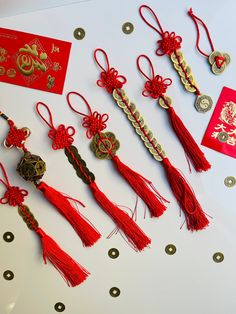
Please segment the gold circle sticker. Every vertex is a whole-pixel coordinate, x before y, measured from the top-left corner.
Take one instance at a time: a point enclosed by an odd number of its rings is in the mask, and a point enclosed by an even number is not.
[[[123,33],[127,34],[131,34],[134,30],[134,26],[131,22],[127,22],[122,25],[122,29]]]

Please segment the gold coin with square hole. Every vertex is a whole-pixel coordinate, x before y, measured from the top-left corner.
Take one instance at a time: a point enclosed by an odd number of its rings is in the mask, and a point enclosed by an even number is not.
[[[229,187],[233,187],[236,183],[236,178],[232,176],[229,176],[225,178],[224,182],[225,186]]]
[[[122,29],[123,33],[127,34],[127,35],[132,33],[134,30],[134,26],[131,22],[127,22],[122,25]]]
[[[5,232],[3,235],[3,237],[4,241],[8,242],[12,242],[14,239],[14,234],[13,233],[8,231],[9,232]]]
[[[120,294],[121,293],[119,288],[115,287],[112,287],[109,292],[112,297],[118,297]]]
[[[165,248],[165,250],[166,254],[170,255],[174,255],[175,254],[177,250],[175,245],[171,244],[168,244]]]
[[[55,311],[59,312],[63,312],[65,309],[65,305],[61,302],[57,302],[54,307]]]
[[[119,250],[115,248],[111,248],[110,250],[109,248],[108,254],[110,258],[115,259],[119,257]]]
[[[219,252],[215,252],[217,253],[214,253],[213,258],[214,262],[219,263],[223,262],[224,258],[224,257],[223,253]]]
[[[14,277],[14,273],[12,271],[8,270],[6,270],[3,274],[4,279],[9,281],[13,279]]]
[[[227,141],[229,137],[228,133],[223,131],[219,133],[217,137],[220,142],[227,142]]]
[[[75,39],[80,40],[82,40],[85,36],[85,30],[82,28],[76,28],[74,31],[74,35]]]

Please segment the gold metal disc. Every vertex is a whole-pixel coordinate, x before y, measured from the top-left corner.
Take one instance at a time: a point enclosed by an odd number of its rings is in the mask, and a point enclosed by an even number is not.
[[[213,258],[214,262],[219,263],[223,262],[224,258],[224,254],[220,252],[216,252],[215,254],[214,252]]]
[[[85,36],[85,34],[86,34],[84,29],[82,28],[77,28],[75,29],[73,35],[74,33],[74,38],[78,40],[82,40]]]
[[[127,22],[122,25],[122,29],[123,33],[127,34],[127,35],[132,33],[134,30],[134,26],[131,22]]]
[[[235,186],[236,182],[236,178],[232,176],[229,176],[225,178],[224,182],[225,186],[230,187],[231,187]]]
[[[195,102],[195,106],[198,112],[200,112],[204,113],[208,111],[212,108],[213,102],[211,97],[207,95],[201,94],[203,95],[197,96],[197,98]]]

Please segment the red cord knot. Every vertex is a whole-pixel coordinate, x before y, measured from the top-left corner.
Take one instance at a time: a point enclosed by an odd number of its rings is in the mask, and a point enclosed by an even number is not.
[[[70,146],[73,142],[74,141],[73,136],[75,134],[75,130],[74,127],[70,126],[66,128],[65,125],[61,124],[62,125],[59,125],[57,129],[53,128],[49,131],[48,136],[52,141],[52,147],[54,150],[63,149]]]
[[[163,79],[162,76],[158,75],[157,74],[154,78],[147,81],[146,81],[144,89],[142,93],[142,95],[146,97],[150,97],[154,99],[156,99],[166,93],[167,87],[171,85],[172,81],[170,78],[167,78]]]
[[[7,137],[4,143],[7,148],[17,147],[17,148],[21,149],[25,149],[24,145],[27,137],[30,135],[30,132],[28,128],[25,128],[19,129],[15,126],[13,121],[9,120],[8,123],[10,127]]]
[[[6,191],[4,195],[0,200],[0,203],[3,204],[9,204],[9,206],[17,206],[23,203],[24,202],[24,198],[28,195],[28,192],[25,190],[15,186],[8,186]]]
[[[169,33],[168,31],[167,31],[162,34],[162,39],[157,41],[157,43],[159,46],[157,50],[156,49],[156,53],[158,56],[162,56],[166,54],[170,55],[177,50],[181,48],[181,45],[182,39],[180,36],[176,36],[174,32]]]
[[[121,75],[118,74],[118,71],[113,68],[112,68],[105,71],[101,72],[100,76],[100,80],[97,81],[97,84],[99,87],[106,88],[106,89],[108,93],[112,93],[114,89],[120,89],[126,82],[127,81],[125,77]]]
[[[220,55],[216,55],[215,57],[215,61],[216,65],[219,69],[225,64],[226,60],[224,56]]]
[[[86,135],[88,139],[90,139],[98,133],[102,131],[106,128],[106,123],[109,117],[107,114],[102,114],[102,115],[96,111],[89,116],[85,116],[83,119],[83,121],[82,126],[86,128],[87,128]]]

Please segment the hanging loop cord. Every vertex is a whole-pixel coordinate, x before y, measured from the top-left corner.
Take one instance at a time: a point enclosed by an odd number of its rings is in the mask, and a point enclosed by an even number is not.
[[[110,68],[110,66],[107,54],[103,49],[99,48],[97,48],[94,52],[94,58],[96,62],[101,69],[102,71],[100,75],[100,79],[96,82],[98,86],[106,89],[108,93],[112,93],[114,89],[121,89],[123,86],[127,81],[127,80],[123,75],[119,75],[117,70],[113,69],[115,68]],[[105,65],[104,67],[98,59],[98,53],[102,54],[105,59]]]
[[[206,53],[201,50],[199,46],[200,36],[200,32],[198,24],[198,22],[202,25],[206,32],[208,39],[209,42],[211,47],[212,53],[215,50],[214,47],[209,31],[205,23],[198,17],[194,14],[192,8],[190,8],[190,10],[188,12],[189,15],[192,19],[195,25],[197,31],[197,35],[196,46],[197,49],[203,56],[208,57],[209,57],[209,54]]]
[[[177,50],[181,48],[182,38],[179,36],[175,36],[177,35],[173,32],[164,31],[156,14],[149,6],[145,5],[141,5],[139,8],[139,12],[141,17],[146,24],[160,35],[162,39],[157,41],[158,46],[159,46],[157,50],[156,51],[157,56],[161,56],[166,55],[164,54],[170,55]],[[157,27],[156,27],[151,23],[144,17],[144,10],[148,11],[151,15],[156,23]]]
[[[86,134],[86,138],[90,139],[98,133],[102,132],[106,127],[106,123],[109,119],[109,115],[107,114],[101,114],[96,111],[92,112],[91,106],[90,106],[88,102],[85,98],[84,96],[77,92],[71,92],[67,93],[67,101],[70,108],[76,113],[82,116],[83,116],[83,121],[82,126],[87,129]],[[77,110],[76,110],[74,106],[72,106],[70,98],[71,95],[75,95],[81,98],[85,104],[89,112],[90,113],[86,114]]]
[[[48,133],[48,137],[52,140],[52,147],[54,150],[66,148],[72,145],[73,141],[74,141],[73,137],[75,133],[75,131],[74,127],[70,126],[66,128],[63,124],[59,125],[57,129],[55,127],[53,123],[53,119],[52,114],[49,108],[46,104],[42,102],[38,102],[36,105],[36,110],[38,114],[45,123],[50,129]],[[47,112],[50,119],[46,119],[42,113],[41,114],[40,106],[45,108]]]
[[[168,78],[163,79],[163,77],[159,75],[155,75],[153,64],[148,56],[143,54],[144,55],[140,55],[137,59],[137,65],[138,69],[140,72],[147,80],[145,84],[144,89],[141,94],[146,97],[150,97],[154,99],[156,99],[160,97],[162,97],[165,103],[169,108],[169,105],[164,96],[168,87],[172,84],[172,79]],[[151,77],[146,74],[143,70],[141,64],[141,59],[146,60],[151,73]]]

